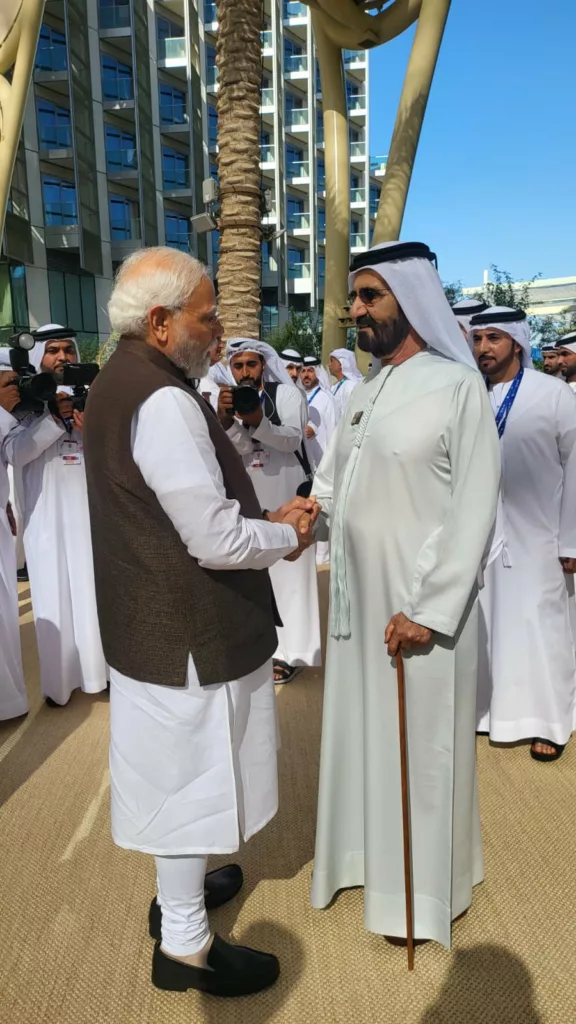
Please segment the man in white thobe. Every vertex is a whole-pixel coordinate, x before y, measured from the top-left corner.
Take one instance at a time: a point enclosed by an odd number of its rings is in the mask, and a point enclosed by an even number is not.
[[[576,331],[561,336],[556,345],[557,358],[557,367],[560,374],[572,390],[576,392]]]
[[[294,384],[298,384],[304,360],[301,354],[295,349],[288,348],[282,350],[279,354],[281,360],[289,376]]]
[[[572,731],[576,689],[576,667],[571,630],[567,580],[572,590],[572,574],[576,569],[576,402],[565,383],[532,368],[530,330],[525,313],[504,307],[492,307],[471,319],[470,334],[479,368],[488,380],[488,393],[498,427],[502,452],[502,484],[496,526],[480,597],[480,646],[478,700],[478,730],[489,731],[492,741],[508,743],[531,739],[531,756],[540,762],[558,759]]]
[[[232,390],[224,388],[221,392],[220,408],[221,422],[242,458],[263,508],[275,507],[289,500],[305,483],[309,468],[303,447],[308,409],[303,389],[293,384],[277,353],[267,343],[245,339],[230,339],[227,348],[228,364],[237,383],[257,389],[261,399],[255,412],[239,417],[232,416]],[[282,625],[278,630],[279,644],[275,659],[275,682],[284,683],[292,680],[304,666],[317,666],[321,664],[321,646],[315,552],[312,546],[296,563],[276,562],[270,573]]]
[[[304,360],[300,380],[306,394],[308,405],[308,420],[305,433],[305,445],[312,471],[316,473],[336,426],[336,407],[335,400],[331,392],[328,375],[316,356],[306,356]],[[316,564],[327,564],[329,560],[329,544],[325,541],[319,541],[316,546]]]
[[[0,721],[5,721],[26,714],[28,710],[28,702],[23,673],[20,642],[17,582],[16,551],[13,534],[14,519],[9,510],[9,485],[6,461],[0,453]],[[17,423],[12,413],[20,401],[19,391],[13,382],[15,376],[10,367],[9,352],[8,348],[0,348],[0,442]]]
[[[482,880],[483,870],[475,768],[475,717],[478,632],[476,581],[482,556],[494,519],[500,471],[498,440],[485,386],[447,301],[428,246],[418,243],[384,243],[353,259],[349,286],[353,299],[350,312],[359,328],[359,346],[374,355],[373,378],[355,389],[314,481],[313,490],[331,529],[331,603],[323,722],[317,836],[312,892],[313,906],[326,907],[340,888],[364,886],[365,926],[371,931],[395,937],[406,937],[396,653],[404,652],[415,937],[451,945],[451,922],[470,906],[473,886]]]
[[[357,384],[364,380],[363,376],[356,363],[354,352],[344,348],[340,348],[330,353],[328,367],[330,374],[337,380],[331,389],[334,397],[336,406],[337,420],[343,415],[353,391]]]
[[[94,694],[107,688],[107,674],[98,625],[82,436],[83,414],[73,409],[68,388],[59,384],[57,404],[39,414],[30,414],[5,437],[3,453],[21,481],[23,536],[31,592],[40,667],[41,691],[50,707],[65,706],[76,688]],[[74,334],[54,323],[33,332],[37,342],[30,353],[30,362],[38,371],[52,373],[60,377],[66,364],[79,362],[79,355]]]
[[[158,988],[183,992],[190,988],[220,996],[247,995],[274,983],[280,971],[276,956],[229,943],[211,932],[206,911],[232,899],[242,885],[242,870],[235,864],[206,875],[207,854],[231,853],[265,825],[277,811],[276,728],[272,657],[276,641],[268,567],[309,542],[302,534],[302,509],[312,509],[313,503],[302,498],[264,520],[243,465],[212,412],[188,382],[205,376],[211,343],[221,332],[213,286],[200,262],[180,251],[158,246],[138,251],[121,266],[109,304],[110,327],[120,335],[118,346],[91,389],[86,411],[86,456],[99,611],[106,654],[111,668],[111,802],[113,837],[118,846],[155,855],[158,895],[150,908],[149,931],[156,940],[151,979]]]

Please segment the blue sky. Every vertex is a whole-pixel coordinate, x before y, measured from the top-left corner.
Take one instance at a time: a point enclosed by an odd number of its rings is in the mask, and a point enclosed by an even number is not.
[[[427,109],[402,230],[403,239],[426,241],[438,254],[440,274],[445,281],[461,280],[467,286],[481,283],[483,270],[494,263],[520,280],[540,272],[546,277],[576,275],[576,83],[574,71],[574,41],[576,37],[576,0],[556,0],[549,4],[534,0],[453,0]],[[370,54],[370,154],[387,155],[413,30]]]

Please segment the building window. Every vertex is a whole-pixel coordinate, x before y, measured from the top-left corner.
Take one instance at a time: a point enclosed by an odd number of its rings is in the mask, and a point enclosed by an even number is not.
[[[288,196],[287,201],[287,216],[288,228],[291,230],[296,230],[303,226],[304,202],[303,200],[297,199],[292,196]]]
[[[14,331],[29,330],[29,318],[26,287],[25,267],[20,264],[14,264],[0,263],[0,340],[6,340]]]
[[[168,84],[160,83],[159,88],[160,118],[161,125],[185,124],[188,120],[186,110],[186,100],[185,93]]]
[[[206,80],[208,85],[215,85],[217,80],[218,72],[216,65],[216,51],[215,47],[211,45],[206,45]]]
[[[48,270],[48,280],[50,300],[50,313],[53,323],[61,323],[78,332],[98,334],[98,327],[94,277],[90,275],[80,275],[52,270]]]
[[[188,188],[188,155],[177,151],[167,146],[162,146],[163,185],[164,190],[172,190]]]
[[[190,223],[189,218],[183,215],[166,211],[165,214],[165,223],[166,245],[186,252],[190,252]]]
[[[70,148],[72,144],[70,116],[70,111],[44,99],[37,99],[37,118],[39,142],[40,149]]]
[[[107,54],[101,53],[102,81],[103,101],[123,100],[124,101],[134,99],[132,67]]]
[[[42,24],[36,53],[35,66],[36,71],[56,72],[67,70],[68,65],[67,60],[66,40],[64,34],[48,25]]]
[[[211,177],[216,181],[218,181],[218,164],[212,160],[209,165],[209,172]]]
[[[319,191],[324,191],[326,186],[325,177],[325,164],[324,160],[319,160],[317,166],[317,186]]]
[[[136,170],[138,166],[135,135],[107,124],[105,128],[107,172],[112,174]]]
[[[217,146],[218,142],[218,116],[217,109],[212,105],[208,103],[208,126],[209,146]]]
[[[131,23],[130,14],[129,0],[100,0],[99,5],[99,23],[101,29],[129,28]]]
[[[139,240],[140,236],[139,208],[137,203],[122,196],[109,194],[109,208],[111,232],[111,241]]]
[[[172,38],[180,38],[184,36],[184,28],[176,23],[169,20],[163,17],[157,17],[157,39],[162,40]]]
[[[374,217],[377,213],[379,204],[380,196],[380,187],[372,184],[370,186],[370,216]]]
[[[54,225],[76,225],[78,221],[76,191],[75,184],[55,177],[43,175],[42,184],[45,223],[47,226]]]
[[[288,177],[298,177],[303,173],[304,165],[304,151],[300,148],[290,145],[286,145],[286,173]]]

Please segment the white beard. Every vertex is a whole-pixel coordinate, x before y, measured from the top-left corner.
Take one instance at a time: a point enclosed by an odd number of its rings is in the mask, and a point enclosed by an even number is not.
[[[200,379],[207,375],[211,362],[210,349],[202,349],[197,342],[183,334],[178,339],[171,354],[171,361],[182,370],[188,379]]]

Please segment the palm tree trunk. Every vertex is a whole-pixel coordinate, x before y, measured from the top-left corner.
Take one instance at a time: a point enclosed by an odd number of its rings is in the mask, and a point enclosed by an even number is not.
[[[261,242],[260,123],[262,0],[217,0],[218,33],[216,62],[218,70],[218,167],[221,205],[218,280],[220,310],[225,338],[239,336],[258,339],[260,332]]]

